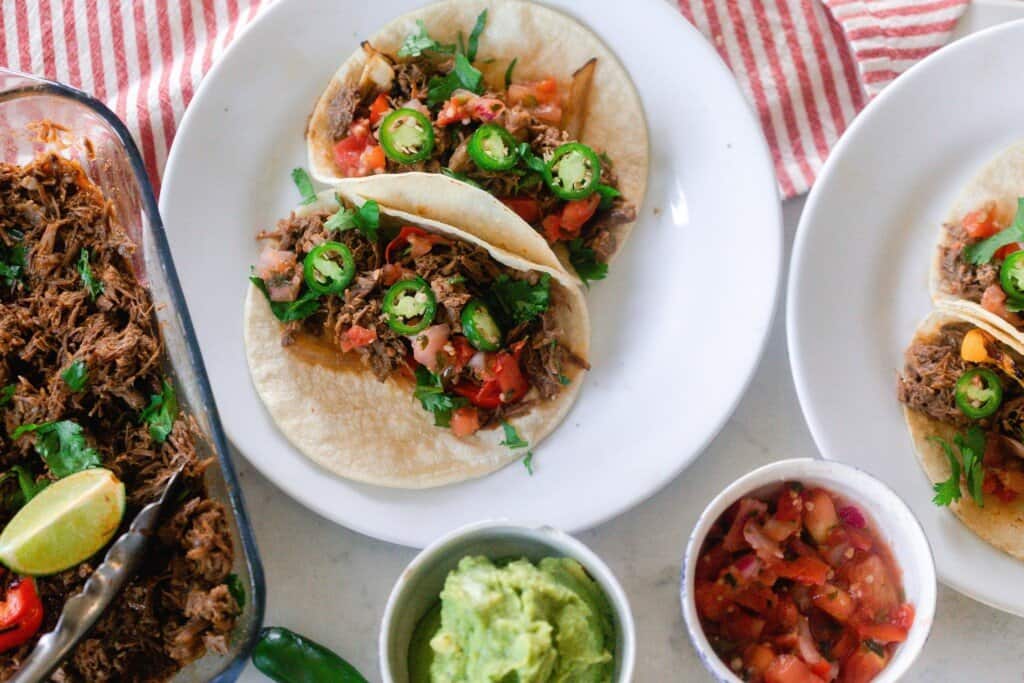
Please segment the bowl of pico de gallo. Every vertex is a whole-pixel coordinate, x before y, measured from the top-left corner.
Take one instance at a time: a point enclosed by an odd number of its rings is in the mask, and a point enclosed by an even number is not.
[[[807,459],[792,459],[772,463],[744,475],[715,497],[700,516],[687,544],[681,579],[682,609],[690,639],[706,667],[718,681],[760,683],[879,683],[897,681],[909,669],[925,644],[933,622],[936,599],[934,558],[921,526],[906,504],[882,482],[858,469],[835,462]]]

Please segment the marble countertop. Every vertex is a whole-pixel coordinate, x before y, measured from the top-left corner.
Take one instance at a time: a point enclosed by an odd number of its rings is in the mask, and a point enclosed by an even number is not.
[[[711,497],[743,473],[776,459],[814,456],[817,452],[801,415],[789,370],[784,329],[785,310],[781,302],[762,363],[737,411],[705,453],[687,470],[653,498],[611,522],[578,536],[608,563],[627,591],[635,615],[639,647],[636,681],[642,683],[676,680],[697,681],[709,680],[685,634],[677,598],[680,563],[688,532]],[[236,454],[236,459],[267,574],[268,595],[266,623],[290,627],[334,649],[359,668],[372,681],[379,681],[376,658],[377,632],[385,601],[396,578],[416,551],[373,540],[323,520],[284,495]],[[926,682],[975,680],[990,683],[1020,681],[1024,675],[1024,620],[994,610],[941,586],[935,624],[926,649],[905,680]],[[804,201],[796,199],[785,204],[786,244],[790,246]],[[266,680],[250,666],[240,680],[250,683]]]
[[[636,675],[638,683],[710,680],[685,634],[678,599],[680,562],[688,533],[703,508],[715,494],[739,476],[763,464],[783,458],[816,456],[816,449],[802,417],[791,378],[785,340],[783,295],[764,356],[748,391],[730,421],[701,457],[686,471],[654,497],[615,520],[578,536],[608,563],[627,591],[635,616],[639,648]],[[372,681],[379,681],[376,647],[378,625],[392,584],[416,551],[370,539],[323,520],[283,494],[235,452],[238,468],[266,571],[268,590],[266,624],[290,627],[334,649],[360,669]],[[931,636],[921,656],[905,680],[927,682],[972,680],[993,683],[1024,681],[1024,621],[985,606],[940,585],[936,619]],[[977,0],[960,23],[961,34],[1024,15],[1024,4],[1005,0]],[[788,253],[804,202],[801,198],[784,204],[785,240]],[[266,681],[250,664],[240,679],[247,683]]]

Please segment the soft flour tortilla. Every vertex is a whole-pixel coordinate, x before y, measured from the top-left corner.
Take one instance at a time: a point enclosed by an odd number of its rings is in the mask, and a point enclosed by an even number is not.
[[[255,388],[279,428],[298,450],[329,471],[356,481],[397,488],[427,488],[482,476],[526,455],[525,449],[513,450],[499,443],[505,437],[501,428],[481,431],[471,437],[457,438],[447,429],[433,426],[433,418],[413,397],[413,382],[397,376],[379,383],[368,368],[350,361],[338,363],[339,354],[321,347],[318,355],[281,346],[282,326],[273,315],[263,294],[251,286],[245,302],[244,333],[247,358]],[[588,358],[590,326],[587,309],[581,292],[562,270],[535,265],[455,228],[390,209],[381,206],[382,221],[390,219],[485,247],[497,261],[516,269],[550,273],[552,302],[563,336],[560,341],[582,358]],[[560,423],[577,397],[585,372],[573,364],[564,369],[571,382],[551,401],[540,400],[527,414],[509,420],[533,449]],[[318,202],[297,209],[299,215],[323,210],[338,210],[333,191],[321,193]],[[347,197],[358,205],[363,200]]]
[[[984,507],[978,507],[965,491],[962,498],[950,505],[950,509],[968,528],[988,543],[1018,559],[1024,559],[1024,502],[1005,503],[992,496],[985,496]],[[904,415],[913,440],[917,457],[928,479],[934,484],[948,479],[951,473],[947,457],[939,444],[931,441],[930,437],[939,437],[951,444],[958,431],[956,427],[941,422],[904,406]],[[935,335],[944,324],[951,322],[965,321],[978,324],[973,320],[933,312],[915,332],[915,341],[925,340]],[[983,325],[977,325],[988,331],[993,331]]]
[[[566,89],[574,72],[592,58],[597,59],[581,141],[611,156],[618,179],[619,191],[640,210],[646,190],[649,154],[646,121],[638,94],[624,67],[597,36],[569,16],[540,5],[516,0],[448,0],[419,9],[395,19],[368,40],[377,50],[395,56],[406,36],[417,29],[417,20],[422,20],[431,36],[442,42],[456,42],[459,30],[468,35],[482,9],[489,11],[475,64],[483,73],[486,83],[503,90],[505,71],[513,58],[518,58],[513,75],[517,82],[539,80],[551,75]],[[392,183],[382,175],[353,181],[359,193],[384,204],[451,225],[464,226],[465,230],[536,263],[550,265],[538,258],[539,246],[547,248],[542,237],[534,231],[534,239],[508,238],[507,222],[521,223],[520,218],[483,191],[461,192],[467,185],[446,177],[444,183],[422,184],[418,182]],[[307,126],[307,146],[311,173],[321,182],[334,183],[339,180],[333,164],[333,141],[327,119],[328,104],[341,87],[357,83],[367,58],[361,48],[341,65],[317,103]],[[632,222],[612,228],[619,252],[633,228]],[[498,221],[476,220],[499,213],[505,217]]]
[[[958,224],[966,214],[979,208],[989,202],[995,202],[997,216],[1002,224],[1009,224],[1015,216],[1019,197],[1024,197],[1024,140],[1010,147],[988,163],[961,193],[946,220],[946,224]],[[1020,353],[1024,353],[1024,330],[1019,330],[1010,323],[983,308],[980,304],[965,300],[949,292],[943,281],[941,265],[941,250],[937,248],[933,259],[930,277],[931,296],[939,308],[982,323],[1001,341],[1009,345]],[[944,226],[940,231],[940,247],[946,237],[946,231]]]

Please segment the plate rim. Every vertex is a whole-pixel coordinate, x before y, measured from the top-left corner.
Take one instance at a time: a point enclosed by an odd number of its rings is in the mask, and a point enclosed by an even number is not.
[[[831,457],[825,447],[827,430],[810,399],[810,381],[799,359],[803,357],[799,328],[807,324],[800,321],[799,289],[798,282],[802,276],[804,260],[810,258],[807,243],[811,223],[823,224],[816,215],[834,169],[852,146],[861,129],[869,126],[878,111],[887,106],[889,101],[901,95],[918,73],[931,68],[932,63],[956,58],[959,53],[975,49],[975,45],[997,40],[998,34],[1024,31],[1024,18],[1009,21],[983,29],[948,44],[912,66],[878,95],[858,114],[833,148],[808,195],[800,217],[794,241],[786,287],[786,335],[790,369],[802,415],[817,450],[816,458],[845,462]],[[1024,603],[1015,607],[980,594],[976,590],[948,572],[944,564],[936,559],[936,573],[941,583],[974,600],[995,609],[1024,618]],[[929,543],[935,544],[929,536]]]
[[[751,148],[746,162],[758,164],[765,194],[774,199],[772,212],[766,212],[760,228],[774,252],[774,258],[768,259],[772,284],[770,305],[759,309],[760,324],[750,328],[754,335],[748,363],[737,375],[744,378],[736,384],[729,401],[722,401],[716,418],[707,422],[704,436],[696,447],[661,477],[632,496],[583,522],[566,525],[565,530],[572,534],[597,527],[625,513],[650,499],[674,481],[702,455],[732,417],[759,369],[780,308],[782,286],[784,282],[785,234],[782,205],[770,150],[754,108],[744,95],[738,81],[710,42],[674,8],[662,0],[643,0],[652,13],[660,13],[666,22],[676,22],[685,39],[707,55],[708,71],[712,71],[741,106],[737,107],[737,125],[742,125],[749,135]],[[358,516],[343,514],[315,497],[303,495],[301,488],[249,456],[234,440],[230,426],[225,425],[229,443],[262,476],[291,499],[325,519],[368,537],[407,547],[422,548],[430,539],[419,538],[415,532],[405,535],[389,533],[362,522]],[[197,88],[179,124],[161,176],[163,189],[168,186],[167,180],[175,175],[182,156],[179,141],[185,138],[197,124],[196,104],[214,88],[214,84],[230,53],[239,46],[256,26],[272,21],[292,3],[300,0],[279,0],[257,14],[218,57]],[[580,22],[572,8],[545,1],[530,0],[568,15]],[[161,191],[159,205],[162,212],[169,201],[170,193]],[[620,60],[614,42],[598,34]],[[652,173],[655,163],[652,159],[648,167],[648,175]],[[317,476],[332,477],[337,476],[323,471]],[[433,3],[421,2],[416,6],[425,6]]]

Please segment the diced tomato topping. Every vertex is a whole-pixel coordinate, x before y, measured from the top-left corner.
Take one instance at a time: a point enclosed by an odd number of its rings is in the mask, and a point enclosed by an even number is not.
[[[789,487],[784,487],[778,498],[775,516],[777,520],[788,521],[801,521],[803,512],[803,502],[802,498],[798,492]]]
[[[736,610],[729,614],[723,622],[723,630],[726,637],[735,641],[748,641],[760,639],[766,624],[765,620],[751,616],[742,610]]]
[[[813,673],[806,663],[794,655],[783,654],[776,657],[764,673],[764,683],[824,683],[823,679]]]
[[[490,356],[487,368],[487,376],[480,386],[464,380],[454,387],[455,392],[467,398],[475,405],[485,408],[496,408],[500,405],[514,403],[522,399],[529,389],[529,384],[522,372],[519,363],[522,346],[521,343],[512,353],[502,351]]]
[[[994,205],[987,205],[981,209],[967,213],[961,220],[961,225],[970,237],[977,239],[982,239],[993,236],[1001,230],[995,220],[994,213]]]
[[[369,121],[371,125],[376,125],[391,109],[386,93],[380,93],[371,105],[369,113]]]
[[[467,406],[463,406],[453,411],[451,417],[450,428],[453,434],[457,437],[465,437],[473,434],[480,429],[479,412],[475,407]]]
[[[856,610],[856,605],[849,593],[837,586],[827,584],[815,589],[812,593],[812,602],[815,606],[828,614],[840,622],[844,623],[849,620]]]
[[[501,201],[524,220],[528,223],[532,224],[538,221],[540,217],[540,204],[537,199],[527,198],[510,198],[502,198]]]
[[[995,252],[994,257],[995,260],[1003,260],[1011,254],[1024,248],[1019,241],[1002,246]]]
[[[790,561],[783,561],[773,566],[778,576],[809,585],[822,585],[827,580],[830,569],[828,565],[820,559],[802,556]]]
[[[868,683],[876,677],[886,666],[889,658],[885,655],[880,655],[865,646],[861,646],[851,655],[844,662],[837,680],[841,683]]]
[[[805,492],[804,497],[804,525],[816,543],[822,544],[826,542],[829,534],[839,523],[837,512],[829,494],[819,488]]]
[[[369,145],[364,152],[361,159],[364,168],[371,172],[386,169],[386,157],[382,147],[378,145]]]
[[[892,619],[892,623],[907,631],[911,630],[915,617],[915,611],[914,606],[908,603],[903,603],[896,611]]]
[[[851,563],[846,569],[846,576],[852,591],[859,593],[859,601],[861,606],[866,609],[871,616],[875,618],[893,613],[900,604],[896,587],[888,569],[879,556],[871,554],[862,560]]]
[[[396,264],[386,263],[381,270],[381,278],[384,285],[389,287],[402,278],[406,273],[404,268]]]
[[[895,625],[882,623],[884,624],[858,624],[857,630],[862,639],[869,639],[878,643],[897,643],[905,641],[907,636],[907,630]]]
[[[581,228],[595,213],[601,201],[601,196],[596,192],[586,198],[568,202],[562,210],[560,230],[564,234],[570,234],[574,237],[578,235]]]
[[[375,330],[366,328],[359,325],[352,325],[344,334],[341,340],[340,346],[343,352],[348,352],[354,349],[366,346],[376,340],[377,336]]]
[[[756,643],[746,648],[743,655],[743,659],[745,667],[750,673],[763,676],[775,658],[775,654],[771,648],[764,644]]]
[[[429,252],[431,247],[436,244],[445,244],[449,241],[443,236],[430,233],[421,228],[413,226],[403,226],[396,237],[389,242],[385,249],[385,262],[391,264],[395,255],[405,247],[410,246],[414,257],[421,256]]]
[[[726,614],[726,610],[731,604],[728,598],[730,591],[725,584],[714,582],[703,582],[697,584],[694,595],[698,611],[702,618],[716,622],[722,621]]]
[[[356,177],[367,174],[363,172],[362,156],[369,143],[368,135],[359,136],[355,135],[349,135],[335,144],[333,149],[335,162],[342,176],[347,177]]]
[[[454,352],[453,367],[457,370],[463,369],[477,351],[473,348],[465,337],[461,335],[452,336],[451,342]]]
[[[550,244],[567,238],[562,234],[561,227],[561,218],[559,214],[554,214],[545,217],[542,222],[542,227],[546,238]]]

